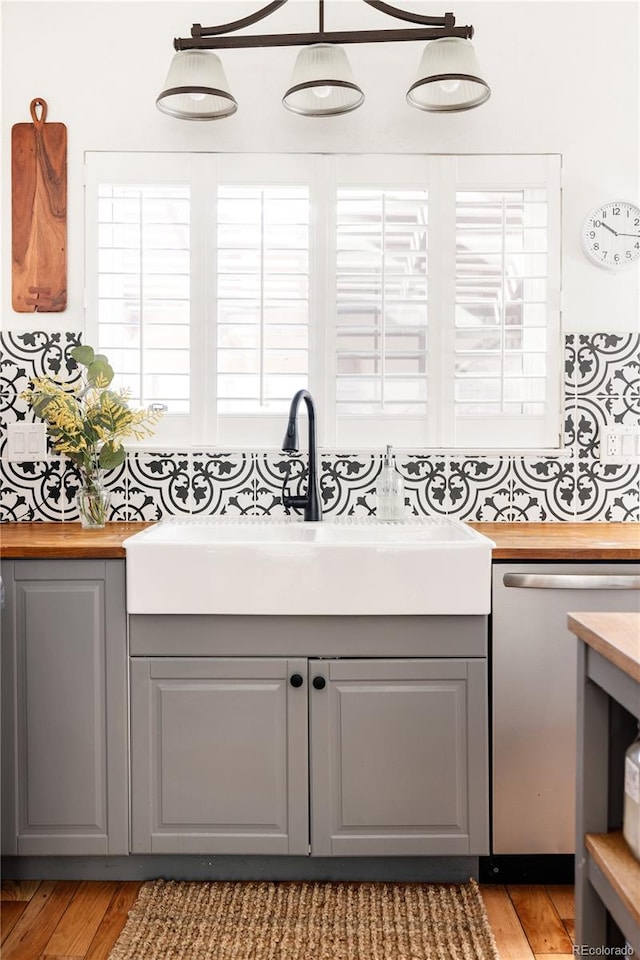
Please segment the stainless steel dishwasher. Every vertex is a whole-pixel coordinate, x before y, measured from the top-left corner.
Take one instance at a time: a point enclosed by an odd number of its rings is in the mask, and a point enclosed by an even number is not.
[[[577,640],[567,629],[567,613],[583,611],[631,611],[640,609],[640,563],[608,562],[519,563],[497,562],[493,564],[492,634],[493,854],[565,854],[574,852]]]

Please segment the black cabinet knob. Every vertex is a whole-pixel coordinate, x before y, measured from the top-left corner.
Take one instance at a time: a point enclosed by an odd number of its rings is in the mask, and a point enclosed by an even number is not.
[[[312,682],[313,686],[316,690],[320,690],[324,689],[326,685],[326,681],[324,677],[320,676],[315,676]]]
[[[290,679],[290,683],[294,688],[298,688],[302,686],[304,681],[302,675],[296,673],[292,675]]]

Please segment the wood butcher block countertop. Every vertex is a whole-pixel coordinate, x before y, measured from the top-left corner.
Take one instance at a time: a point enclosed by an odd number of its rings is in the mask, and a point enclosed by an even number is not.
[[[565,522],[547,523],[499,523],[472,523],[473,528],[492,539],[496,545],[493,554],[493,560],[640,560],[640,524],[634,523]],[[143,522],[110,522],[102,530],[84,530],[78,522],[20,522],[0,524],[0,556],[6,558],[125,558],[125,551],[121,544],[128,537],[151,525]]]
[[[640,560],[640,524],[631,522],[591,522],[499,523],[471,523],[472,527],[495,542],[496,547],[493,551],[493,560]]]
[[[80,522],[28,522],[4,523],[0,525],[0,558],[91,558],[98,559],[125,558],[125,551],[122,545],[124,540],[151,525],[150,523],[134,522],[110,522],[102,529],[90,530],[82,528]]]

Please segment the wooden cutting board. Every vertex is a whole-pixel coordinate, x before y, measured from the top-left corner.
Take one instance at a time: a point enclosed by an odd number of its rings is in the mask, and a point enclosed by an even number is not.
[[[37,98],[30,103],[31,123],[19,123],[12,126],[12,308],[18,312],[59,312],[65,310],[67,298],[66,265],[67,230],[66,226],[67,200],[67,129],[63,123],[46,123],[47,105],[43,99]]]

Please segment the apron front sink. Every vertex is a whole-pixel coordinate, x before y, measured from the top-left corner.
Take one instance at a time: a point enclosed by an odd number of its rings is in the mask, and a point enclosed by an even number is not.
[[[377,615],[487,614],[490,609],[491,551],[494,543],[460,521],[446,518],[385,523],[371,519],[310,522],[290,520],[206,518],[165,520],[124,541],[127,561],[127,608],[133,614]]]

